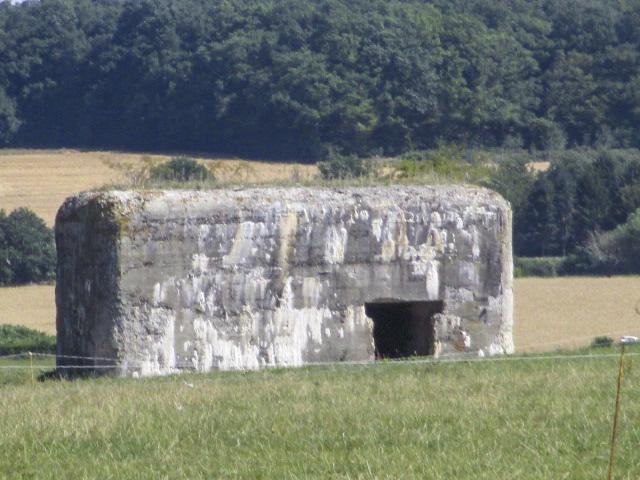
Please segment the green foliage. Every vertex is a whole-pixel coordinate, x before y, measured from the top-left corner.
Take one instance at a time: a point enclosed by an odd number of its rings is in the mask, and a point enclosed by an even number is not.
[[[371,175],[373,172],[373,167],[370,159],[365,159],[354,154],[350,155],[343,155],[331,153],[327,161],[319,162],[317,164],[321,177],[326,180],[341,179],[349,179],[362,177]]]
[[[559,4],[554,0],[475,0],[466,2],[445,0],[284,0],[280,1],[170,0],[49,0],[16,4],[0,3],[0,144],[38,146],[118,147],[132,149],[216,151],[248,156],[321,160],[328,148],[363,157],[379,152],[385,155],[435,148],[440,139],[470,148],[510,146],[551,151],[575,146],[640,147],[640,98],[636,92],[640,71],[640,27],[634,2],[595,0]]]
[[[149,181],[154,164],[153,160],[147,155],[143,155],[140,162],[130,161],[115,161],[105,157],[101,159],[102,163],[111,168],[119,172],[122,176],[134,189],[142,186]]]
[[[6,96],[4,89],[0,88],[0,147],[10,143],[18,129],[20,123],[16,116],[16,108],[15,103],[13,100]]]
[[[526,205],[534,183],[535,177],[529,164],[531,157],[523,155],[511,155],[498,164],[497,168],[490,171],[490,177],[484,186],[490,188],[499,193],[510,202],[514,211],[517,212],[522,211]]]
[[[529,165],[531,158],[526,155],[511,154],[506,158],[501,160],[496,168],[489,170],[489,179],[483,182],[484,186],[490,188],[499,193],[507,200],[511,203],[513,214],[513,239],[514,249],[518,252],[523,250],[522,246],[526,241],[522,234],[523,232],[522,226],[524,222],[524,214],[528,205],[529,197],[533,189],[535,180],[535,176]]]
[[[578,245],[574,254],[560,257],[514,257],[514,275],[520,277],[534,276],[547,277],[582,274],[610,275],[619,274],[640,274],[640,214],[640,208],[630,215],[626,222],[609,231],[602,231],[598,230],[590,232],[585,242]]]
[[[581,267],[587,272],[604,274],[627,273],[640,274],[640,208],[630,215],[625,223],[618,226],[613,230],[605,232],[596,231],[591,233],[586,243],[580,251]]]
[[[600,234],[611,231],[626,221],[631,213],[640,206],[640,151],[635,149],[617,150],[598,150],[582,149],[549,153],[543,157],[552,160],[547,170],[534,174],[528,165],[541,158],[532,153],[512,152],[501,155],[498,166],[490,172],[490,179],[484,184],[497,191],[510,201],[514,210],[513,237],[515,254],[523,257],[562,256],[573,255],[590,243],[594,249],[607,239]]]
[[[556,277],[563,273],[563,268],[566,257],[514,257],[514,276],[519,277]]]
[[[593,347],[609,347],[613,345],[613,339],[609,337],[605,336],[596,336],[593,341],[591,345]]]
[[[395,166],[399,178],[410,179],[433,175],[452,181],[475,183],[486,181],[489,175],[489,170],[486,158],[471,151],[466,151],[456,144],[442,145],[436,149],[420,151],[411,151],[404,155],[399,164]]]
[[[11,355],[26,352],[56,354],[56,337],[51,335],[22,326],[4,324],[0,326],[0,355]]]
[[[22,207],[12,211],[8,216],[0,209],[0,285],[12,285],[53,281],[55,276],[56,255],[53,232],[37,215],[27,208]]]
[[[151,180],[159,180],[179,182],[189,182],[197,181],[201,182],[206,180],[213,179],[213,175],[205,166],[198,163],[195,159],[185,156],[176,156],[169,161],[151,169],[150,176]]]

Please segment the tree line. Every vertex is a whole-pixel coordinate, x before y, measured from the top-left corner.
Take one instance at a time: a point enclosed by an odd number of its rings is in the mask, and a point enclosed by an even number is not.
[[[316,161],[336,152],[346,155],[397,154],[410,150],[433,148],[441,141],[473,147],[521,147],[540,150],[575,146],[640,147],[640,20],[638,0],[346,0],[38,0],[15,5],[0,0],[0,145],[36,147],[89,147],[158,150],[207,151],[252,156]]]
[[[566,257],[565,266],[566,273],[640,273],[640,158],[640,149],[604,150],[581,149],[554,152],[547,170],[536,172],[532,169],[532,156],[527,153],[516,154],[512,151],[491,173],[485,184],[500,193],[511,202],[513,210],[513,242],[515,255],[527,257]]]

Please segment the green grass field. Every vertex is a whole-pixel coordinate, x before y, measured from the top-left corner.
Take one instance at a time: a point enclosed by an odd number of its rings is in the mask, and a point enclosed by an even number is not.
[[[222,372],[137,380],[106,378],[66,381],[47,380],[32,387],[28,368],[11,372],[0,393],[0,478],[129,479],[267,478],[279,479],[318,478],[538,479],[580,479],[607,478],[611,432],[616,392],[619,348],[588,351],[588,358],[566,353],[561,358],[425,364],[385,363],[363,366],[334,366],[252,372]],[[640,429],[640,384],[634,363],[640,348],[631,348],[623,384],[615,468],[615,479],[637,479],[640,474]]]

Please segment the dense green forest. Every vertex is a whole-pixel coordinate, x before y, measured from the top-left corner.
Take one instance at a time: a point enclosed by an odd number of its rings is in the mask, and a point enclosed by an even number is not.
[[[640,271],[640,247],[635,246],[640,233],[640,0],[41,0],[15,5],[0,0],[0,146],[105,148],[153,151],[204,151],[283,160],[317,161],[326,179],[367,172],[363,156],[404,155],[398,171],[409,177],[429,169],[489,186],[511,200],[514,210],[514,249],[518,256],[563,256],[571,272]],[[530,171],[531,160],[551,160],[550,169],[537,175]],[[484,152],[484,161],[472,162],[473,152]],[[18,281],[6,271],[0,282]]]
[[[315,161],[334,151],[356,155],[389,154],[434,147],[441,141],[476,147],[521,147],[539,150],[574,146],[640,147],[640,3],[636,0],[103,0],[39,0],[15,5],[0,1],[0,145],[38,147],[95,147],[155,150],[172,149]]]
[[[557,273],[640,273],[640,200],[640,149],[586,149],[582,148],[533,155],[529,152],[512,150],[502,154],[503,158],[495,169],[489,169],[488,179],[479,181],[500,193],[511,202],[513,210],[513,246],[516,255],[527,257],[563,257]],[[541,172],[532,171],[531,162],[541,156],[551,158],[549,168]]]

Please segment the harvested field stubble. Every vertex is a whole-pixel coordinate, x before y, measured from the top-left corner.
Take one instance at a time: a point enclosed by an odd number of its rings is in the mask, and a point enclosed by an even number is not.
[[[31,285],[27,286],[0,288],[0,324],[7,324],[20,325],[51,334],[56,334],[55,285]]]
[[[549,278],[524,278],[515,280],[515,313],[514,336],[517,351],[522,352],[548,351],[560,348],[573,348],[590,344],[595,336],[608,336],[617,340],[623,335],[640,336],[640,277],[571,277]]]
[[[106,183],[119,181],[120,174],[106,165],[101,160],[102,156],[110,154],[97,152],[60,151],[6,151],[0,154],[0,205],[7,213],[18,207],[28,207],[44,220],[49,226],[53,225],[56,212],[66,197],[74,193],[102,186]],[[139,159],[140,155],[131,155]]]
[[[130,181],[125,171],[143,163],[143,158],[149,160],[153,165],[170,160],[171,155],[145,155],[133,153],[103,152],[84,152],[72,150],[46,150],[42,151],[22,150],[0,150],[0,207],[7,212],[22,206],[30,208],[51,227],[58,209],[66,197],[82,191],[99,188],[107,184],[119,184],[126,188]],[[314,178],[317,173],[316,165],[251,161],[224,158],[202,157],[195,155],[196,159],[211,169],[218,180],[222,182],[253,182],[308,181]],[[111,166],[123,165],[120,169]]]

